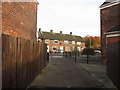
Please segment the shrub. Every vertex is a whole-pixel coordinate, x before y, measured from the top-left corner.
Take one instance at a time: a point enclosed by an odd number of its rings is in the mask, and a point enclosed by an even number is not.
[[[83,48],[82,55],[94,55],[94,49],[90,48],[85,48],[84,50]]]

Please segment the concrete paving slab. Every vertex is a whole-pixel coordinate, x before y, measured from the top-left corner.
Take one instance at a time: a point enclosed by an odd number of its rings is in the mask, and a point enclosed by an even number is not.
[[[88,64],[78,63],[85,68],[89,73],[97,79],[103,84],[104,84],[106,88],[111,88],[118,89],[116,87],[112,82],[107,75],[106,69],[106,65],[100,64]]]

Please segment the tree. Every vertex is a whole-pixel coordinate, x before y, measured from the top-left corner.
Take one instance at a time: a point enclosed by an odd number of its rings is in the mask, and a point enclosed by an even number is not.
[[[85,42],[85,46],[90,48],[94,45],[94,41],[92,36],[87,35],[87,36],[84,37]]]
[[[88,35],[84,37],[85,42],[85,46],[89,48],[100,48],[100,37],[98,36],[90,36]]]
[[[84,50],[83,48],[82,55],[94,55],[94,49],[90,48],[85,48]]]

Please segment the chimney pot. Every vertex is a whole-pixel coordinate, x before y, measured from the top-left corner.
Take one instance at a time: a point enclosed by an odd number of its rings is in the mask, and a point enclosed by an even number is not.
[[[70,32],[70,35],[72,35],[72,32]]]
[[[53,32],[53,30],[50,30],[50,32]]]
[[[62,34],[62,31],[59,32]]]
[[[39,28],[39,32],[41,32],[41,28]]]

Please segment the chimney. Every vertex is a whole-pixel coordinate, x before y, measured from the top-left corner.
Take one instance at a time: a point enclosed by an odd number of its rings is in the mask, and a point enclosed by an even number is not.
[[[72,35],[72,32],[70,32],[70,35]]]
[[[54,30],[50,30],[51,34],[53,31]]]
[[[39,28],[39,32],[41,32],[41,28]]]
[[[62,34],[62,31],[59,32]]]

